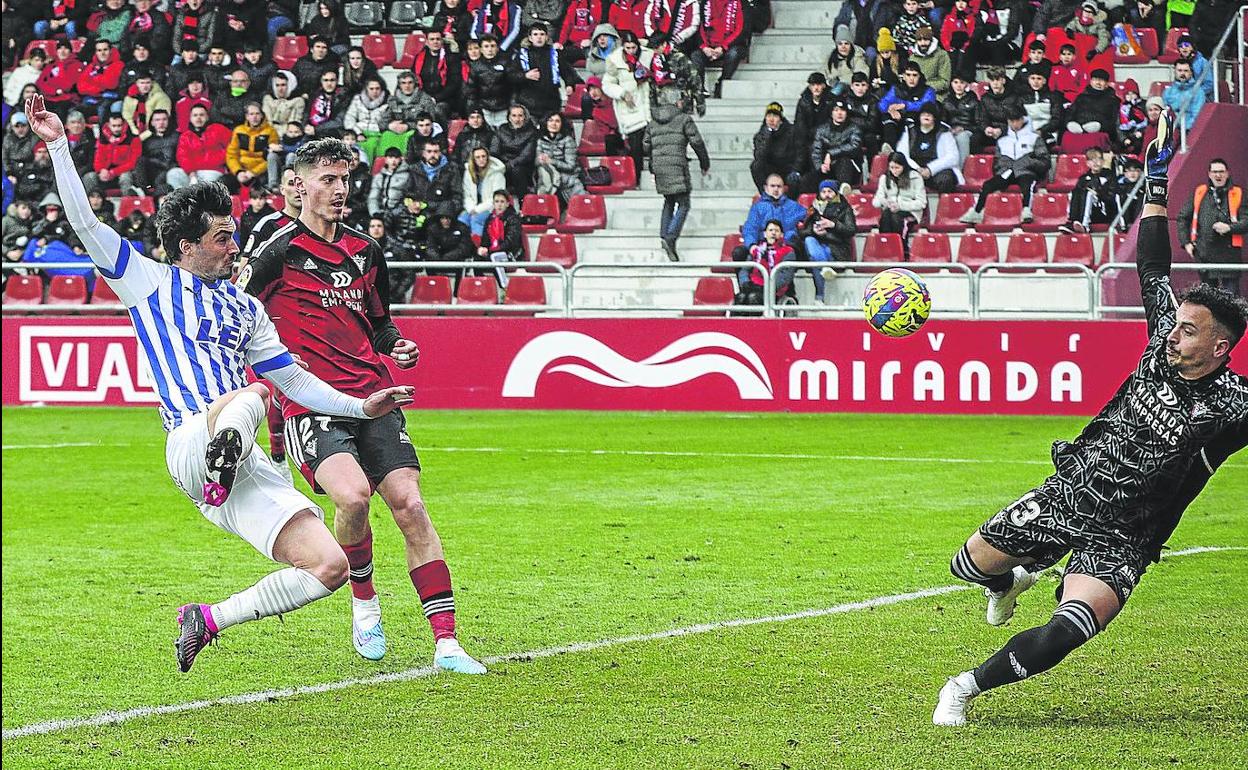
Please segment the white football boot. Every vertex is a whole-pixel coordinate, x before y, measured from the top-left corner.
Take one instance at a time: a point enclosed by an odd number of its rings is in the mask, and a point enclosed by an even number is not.
[[[434,665],[437,669],[472,675],[481,675],[487,673],[486,667],[468,654],[454,637],[437,640],[435,647]]]
[[[1021,594],[1035,585],[1039,578],[1038,573],[1033,573],[1018,565],[1012,570],[1014,582],[1012,586],[1004,592],[997,593],[985,588],[985,595],[988,599],[986,618],[989,625],[1000,626],[1008,622],[1014,615],[1018,598]]]
[[[966,724],[966,716],[971,700],[981,693],[972,672],[967,671],[949,679],[940,691],[937,705],[932,716],[933,724],[939,726],[961,726]]]
[[[387,649],[386,639],[382,628],[379,598],[375,595],[373,598],[364,600],[352,597],[352,642],[357,652],[366,659],[379,662],[384,656]]]

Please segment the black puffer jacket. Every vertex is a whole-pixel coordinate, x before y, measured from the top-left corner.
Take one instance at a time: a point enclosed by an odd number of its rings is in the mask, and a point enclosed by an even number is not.
[[[462,167],[443,156],[443,163],[430,180],[423,163],[417,163],[412,167],[407,189],[405,194],[423,202],[428,206],[427,213],[432,216],[445,213],[455,217],[460,213],[462,204]]]
[[[768,127],[765,120],[753,138],[753,159],[771,168],[789,169],[794,167],[796,160],[796,146],[793,125],[781,115],[781,122],[775,130]]]
[[[503,237],[500,243],[491,242],[491,225],[500,217],[492,211],[484,225],[481,245],[486,247],[491,253],[502,252],[509,255],[513,261],[523,259],[524,251],[522,227],[520,216],[513,207],[507,207],[501,217],[503,224]]]
[[[993,127],[1005,130],[1008,121],[1007,116],[1012,112],[1022,107],[1022,101],[1018,95],[1006,89],[1002,94],[998,95],[990,89],[983,94],[980,101],[980,117],[977,122],[980,127]]]
[[[530,122],[526,122],[520,129],[513,128],[509,122],[505,122],[496,129],[490,149],[492,155],[502,160],[510,170],[532,169],[535,163],[536,145],[539,130]]]
[[[980,101],[973,91],[968,88],[960,98],[951,92],[941,103],[946,122],[952,127],[960,127],[964,129],[972,129],[976,127],[976,123],[979,117]]]
[[[818,170],[826,156],[830,155],[833,160],[842,158],[861,159],[864,153],[861,132],[850,120],[842,124],[829,123],[820,127],[815,135],[810,154],[811,166]]]
[[[864,145],[873,146],[879,141],[881,130],[881,121],[878,109],[878,99],[869,91],[862,97],[858,97],[851,93],[844,97],[849,111],[849,120],[859,129]]]
[[[495,132],[488,124],[483,122],[480,128],[474,129],[466,125],[457,136],[453,154],[458,163],[465,163],[470,159],[472,151],[479,147],[490,148]]]
[[[512,94],[512,85],[508,77],[508,68],[501,55],[490,60],[483,57],[470,63],[467,83],[465,85],[465,98],[468,108],[478,108],[488,111],[498,111],[506,109],[510,106]]]
[[[425,259],[432,261],[471,261],[477,257],[470,228],[452,217],[448,227],[443,227],[436,217],[427,229]]]
[[[825,92],[820,102],[816,104],[808,87],[800,96],[795,112],[794,126],[795,134],[795,141],[798,147],[808,146],[813,139],[818,128],[830,122],[833,99],[829,93]]]
[[[1120,102],[1114,90],[1108,87],[1098,91],[1089,86],[1074,100],[1068,112],[1067,119],[1081,124],[1096,121],[1101,123],[1101,130],[1116,136]]]
[[[171,127],[161,136],[153,132],[142,144],[142,157],[140,162],[144,164],[151,180],[158,175],[176,166],[176,151],[180,135]]]
[[[834,200],[827,202],[821,212],[819,208],[820,202],[816,201],[809,209],[806,218],[797,231],[800,238],[813,237],[830,248],[834,261],[853,261],[852,245],[856,230],[856,221],[853,209],[843,197],[837,195]],[[832,226],[817,234],[813,226],[821,219],[831,220]]]
[[[646,155],[650,156],[657,192],[662,195],[677,195],[691,192],[691,181],[686,152],[688,147],[692,147],[699,160],[700,167],[704,172],[710,168],[710,161],[704,141],[693,119],[677,107],[664,104],[653,109],[651,122],[647,125],[643,138],[643,147]]]

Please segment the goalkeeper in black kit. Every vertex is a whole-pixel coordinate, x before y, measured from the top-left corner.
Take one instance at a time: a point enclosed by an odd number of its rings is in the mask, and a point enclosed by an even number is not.
[[[1166,208],[1168,167],[1173,155],[1173,116],[1166,112],[1159,121],[1157,139],[1146,149],[1146,194],[1138,238],[1137,263],[1150,339],[1138,364],[1114,396],[1074,441],[1053,444],[1054,474],[983,524],[954,556],[950,567],[956,577],[983,586],[988,599],[987,621],[1001,626],[1013,616],[1018,596],[1036,583],[1039,573],[1070,553],[1057,594],[1058,606],[1047,624],[1020,632],[978,667],[950,678],[941,690],[932,722],[950,727],[964,724],[971,701],[985,691],[1022,680],[1048,670],[1105,628],[1122,608],[1150,562],[1156,561],[1183,513],[1224,459],[1248,444],[1248,379],[1229,370],[1230,352],[1244,335],[1248,317],[1248,304],[1221,289],[1201,284],[1176,300],[1170,286],[1170,236]]]

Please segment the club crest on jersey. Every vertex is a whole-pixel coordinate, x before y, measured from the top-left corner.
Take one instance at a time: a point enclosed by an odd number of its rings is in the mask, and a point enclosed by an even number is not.
[[[352,255],[352,259],[356,265],[361,274],[365,271],[366,258],[363,254]]]

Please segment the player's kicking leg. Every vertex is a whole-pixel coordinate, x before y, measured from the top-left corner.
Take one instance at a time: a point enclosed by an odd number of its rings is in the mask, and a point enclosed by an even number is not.
[[[419,472],[417,468],[405,467],[389,472],[381,481],[377,490],[391,510],[405,540],[409,575],[420,598],[424,613],[430,624],[435,641],[434,664],[440,669],[467,674],[485,674],[487,668],[463,650],[455,635],[455,608],[450,572],[445,561],[441,542],[428,514],[419,487]]]
[[[985,595],[988,600],[986,619],[990,625],[1002,626],[1013,617],[1019,596],[1037,583],[1038,575],[1022,566],[1031,563],[1032,559],[1013,556],[1002,551],[989,544],[980,533],[976,531],[953,558],[950,567],[952,574],[960,579],[983,586]]]

